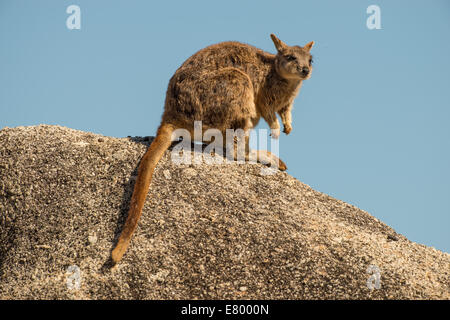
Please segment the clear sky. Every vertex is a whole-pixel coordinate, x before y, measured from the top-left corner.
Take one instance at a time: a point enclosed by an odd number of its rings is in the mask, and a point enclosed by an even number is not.
[[[115,137],[154,135],[160,120],[168,80],[183,61],[198,50],[210,44],[228,40],[235,40],[248,43],[270,52],[276,52],[268,34],[275,32],[285,43],[303,45],[312,40],[317,43],[312,50],[315,59],[312,78],[305,82],[295,104],[293,114],[293,132],[288,136],[282,134],[280,142],[280,157],[287,163],[290,174],[314,188],[366,210],[412,240],[450,253],[450,142],[450,1],[319,0],[301,1],[184,1],[42,0],[38,1],[0,0],[0,128],[26,125],[55,124]],[[73,4],[81,8],[81,30],[69,30],[66,26],[66,8]],[[368,6],[375,4],[381,8],[381,29],[369,30],[366,25]]]

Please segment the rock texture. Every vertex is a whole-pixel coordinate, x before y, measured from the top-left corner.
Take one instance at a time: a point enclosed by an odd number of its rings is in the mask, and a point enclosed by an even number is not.
[[[126,215],[138,164],[151,138],[112,138],[56,126],[41,125],[29,127],[5,128],[0,131],[0,298],[7,299],[449,299],[450,271],[450,255],[410,241],[366,212],[314,190],[285,173],[268,174],[260,164],[182,165],[172,163],[169,151],[157,167],[141,221],[122,263],[112,272],[106,264]],[[367,283],[374,270],[367,272],[371,264],[379,269],[381,288],[369,290]]]

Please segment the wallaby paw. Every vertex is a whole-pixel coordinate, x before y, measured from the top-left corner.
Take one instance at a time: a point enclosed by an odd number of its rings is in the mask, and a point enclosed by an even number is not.
[[[287,167],[285,163],[280,159],[278,159],[279,163],[278,161],[278,167],[280,171],[286,171],[287,169]]]
[[[273,139],[278,139],[280,135],[280,130],[279,128],[277,129],[271,129],[271,134],[269,135],[271,135]]]
[[[268,151],[251,151],[252,158],[251,156],[252,161],[258,160],[257,161],[257,162],[265,165],[270,168],[275,168],[280,170],[281,171],[285,171],[287,168],[286,164],[280,159]]]
[[[282,160],[277,157],[273,155],[272,156],[273,160],[272,161],[272,166],[277,166],[280,171],[285,171],[287,170],[287,166],[286,165]]]
[[[292,126],[289,125],[285,125],[283,131],[287,136],[292,130]]]
[[[269,163],[266,164],[271,166],[270,167],[278,168],[280,171],[284,171],[287,170],[287,166],[286,165],[283,161],[273,154],[269,152],[267,152],[267,155],[270,159]]]

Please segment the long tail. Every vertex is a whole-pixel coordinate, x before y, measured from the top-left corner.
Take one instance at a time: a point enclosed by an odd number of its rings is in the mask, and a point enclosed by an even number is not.
[[[171,137],[174,130],[174,126],[170,124],[162,124],[159,128],[156,137],[151,144],[141,161],[138,170],[138,174],[133,193],[127,219],[124,226],[116,247],[113,250],[111,256],[113,263],[116,264],[120,261],[126,250],[130,242],[132,235],[136,228],[140,218],[154,170],[157,164],[171,144]]]

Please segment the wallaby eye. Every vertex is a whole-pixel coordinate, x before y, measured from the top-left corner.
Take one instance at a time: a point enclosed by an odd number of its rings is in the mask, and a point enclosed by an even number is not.
[[[309,61],[310,66],[313,62],[313,60],[312,56],[309,60]]]
[[[292,55],[287,55],[289,56],[285,56],[286,60],[288,61],[292,61],[296,60],[296,57]]]

